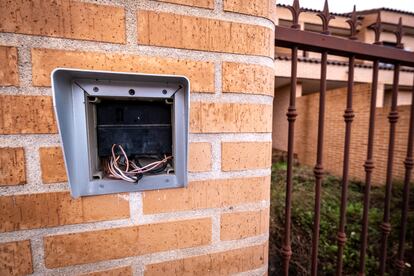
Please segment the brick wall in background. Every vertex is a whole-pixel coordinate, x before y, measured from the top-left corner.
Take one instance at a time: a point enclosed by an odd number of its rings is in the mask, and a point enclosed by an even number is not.
[[[267,270],[272,108],[274,86],[273,51],[275,1],[201,0],[168,0],[118,1],[112,4],[108,1],[70,0],[54,1],[50,0],[14,1],[0,0],[0,275],[23,275],[33,273],[37,275],[148,275],[193,273],[221,275],[245,272],[250,275],[264,275]],[[56,67],[62,67],[162,74],[178,74],[188,76],[191,82],[191,93],[189,163],[189,184],[187,188],[96,196],[73,199],[70,195],[53,107],[49,73]]]
[[[272,142],[272,148],[287,151],[288,137],[288,123],[286,115],[289,104],[290,86],[286,86],[277,88],[274,95],[273,114],[273,121]]]
[[[324,167],[327,171],[339,176],[342,174],[343,154],[345,127],[342,115],[346,105],[346,88],[326,91],[326,114],[330,115],[325,117],[324,156]],[[350,176],[355,179],[364,181],[365,175],[363,165],[366,158],[369,117],[369,109],[371,89],[370,85],[355,85],[353,97],[353,106],[355,117],[352,126],[350,157]],[[316,158],[318,111],[319,93],[297,98],[298,117],[296,126],[295,151],[298,155],[299,162],[314,167]],[[373,184],[380,185],[385,185],[389,132],[389,124],[388,119],[389,107],[376,108],[376,117],[374,151],[374,159],[375,167],[373,175]],[[404,161],[406,153],[409,119],[410,113],[409,106],[398,106],[399,118],[396,129],[396,141],[401,141],[395,145],[393,176],[397,180],[402,180],[404,176]]]

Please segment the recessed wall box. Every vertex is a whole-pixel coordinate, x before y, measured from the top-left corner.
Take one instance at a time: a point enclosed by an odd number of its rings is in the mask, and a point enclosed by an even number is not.
[[[52,72],[53,99],[71,192],[74,197],[101,194],[184,187],[187,183],[188,137],[189,121],[189,80],[184,76],[156,75],[80,70],[59,68]]]

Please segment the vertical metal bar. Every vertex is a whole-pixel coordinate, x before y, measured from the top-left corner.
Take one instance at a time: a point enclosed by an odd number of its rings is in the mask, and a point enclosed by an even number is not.
[[[297,70],[297,61],[298,47],[292,47],[291,75],[291,83],[290,98],[288,110],[286,114],[289,126],[288,135],[288,153],[287,164],[286,187],[285,210],[285,220],[284,239],[284,243],[282,248],[282,252],[284,263],[284,275],[288,276],[289,272],[289,264],[292,253],[291,248],[291,200],[293,176],[294,142],[294,126],[297,114],[295,105],[296,101]]]
[[[394,74],[393,83],[392,98],[391,109],[388,116],[389,121],[390,125],[389,138],[388,157],[387,161],[386,184],[386,188],[384,204],[384,208],[383,221],[380,226],[382,233],[380,257],[380,267],[379,271],[380,275],[384,275],[386,267],[387,257],[387,245],[388,237],[391,231],[390,216],[390,203],[392,195],[392,175],[394,155],[395,141],[395,134],[396,124],[398,121],[398,117],[399,117],[397,109],[399,79],[400,65],[395,63],[394,68]]]
[[[326,84],[327,64],[327,52],[323,51],[321,58],[321,72],[320,87],[319,108],[318,127],[317,150],[317,159],[316,164],[314,168],[315,182],[315,196],[314,217],[313,232],[312,245],[311,268],[311,276],[317,276],[318,260],[319,230],[320,228],[320,212],[321,190],[321,186],[323,178],[323,146],[324,126],[325,104]]]
[[[414,164],[413,156],[414,132],[414,82],[413,84],[412,99],[411,103],[410,118],[408,138],[406,157],[404,162],[405,168],[405,172],[403,192],[403,199],[401,219],[401,226],[399,236],[399,244],[397,256],[396,267],[398,271],[398,275],[402,275],[405,267],[404,256],[404,249],[406,238],[407,225],[407,221],[409,205],[409,199],[410,187],[411,175]],[[414,276],[414,271],[412,273]]]
[[[414,264],[414,236],[412,239],[411,257],[411,264]],[[410,274],[410,276],[414,276],[414,265],[411,265]],[[414,228],[412,231],[414,232]]]
[[[361,240],[360,254],[360,258],[359,275],[365,275],[365,257],[367,245],[368,223],[368,217],[370,198],[371,181],[372,173],[374,168],[373,155],[374,138],[375,122],[376,104],[377,94],[379,61],[375,60],[373,64],[373,73],[372,86],[370,108],[369,129],[368,134],[367,157],[364,166],[366,175],[365,180],[364,202],[363,213],[363,221],[360,242]]]
[[[355,56],[351,56],[349,59],[348,77],[347,100],[346,108],[343,116],[346,126],[345,134],[344,151],[343,163],[342,186],[339,229],[338,228],[337,239],[338,248],[337,255],[337,262],[336,275],[342,275],[343,259],[343,252],[345,243],[347,239],[345,231],[346,219],[346,214],[348,191],[349,169],[349,157],[350,153],[351,133],[351,125],[354,117],[354,113],[352,107],[352,98],[354,82],[354,70]]]

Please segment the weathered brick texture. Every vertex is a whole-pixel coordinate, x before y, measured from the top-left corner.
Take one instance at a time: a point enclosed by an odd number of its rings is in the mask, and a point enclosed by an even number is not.
[[[157,46],[209,51],[256,55],[273,57],[275,51],[269,45],[274,36],[273,32],[270,28],[253,25],[189,16],[168,13],[140,10],[138,13],[138,44]],[[163,33],[158,30],[165,30]]]
[[[273,68],[258,65],[227,62],[224,62],[222,68],[223,73],[223,77],[222,86],[223,92],[236,92],[252,94],[261,94],[266,95],[273,96],[274,90],[274,72]]]
[[[132,276],[132,268],[130,267],[120,267],[122,268],[117,268],[108,270],[93,272],[80,275],[82,276]]]
[[[45,248],[45,263],[48,268],[87,263],[139,255],[162,251],[206,245],[211,242],[211,221],[208,217],[201,219],[142,225],[134,227],[120,228],[54,236],[49,236],[44,238]]]
[[[272,147],[271,142],[222,142],[222,171],[233,171],[249,169],[254,169],[267,168],[271,166],[271,155]]]
[[[212,151],[211,144],[207,142],[200,142],[196,143],[190,143],[189,148],[189,153],[188,170],[191,172],[201,172],[210,171],[212,166]]]
[[[217,0],[155,0],[135,1],[33,0],[0,0],[0,141],[5,142],[0,148],[0,241],[0,275],[53,275],[68,274],[89,276],[146,274],[151,275],[225,275],[255,270],[266,271],[268,247],[266,243],[270,182],[270,142],[266,141],[272,130],[272,99],[274,88],[274,32],[271,19],[275,7],[271,1]],[[153,74],[183,75],[190,79],[191,89],[188,160],[189,184],[186,188],[168,189],[73,198],[70,194],[51,93],[51,72],[58,67]]]
[[[0,46],[0,86],[19,86],[18,63],[18,52],[16,47]]]
[[[217,133],[246,132],[271,132],[272,128],[272,105],[256,104],[217,103],[192,102],[191,106],[190,131],[194,133]]]
[[[158,275],[227,275],[252,270],[260,267],[267,263],[267,243],[266,245],[262,245],[211,254],[161,263],[148,265],[145,270],[145,276]]]
[[[199,181],[191,182],[186,189],[174,189],[143,192],[143,210],[144,214],[193,210],[208,208],[215,208],[228,207],[245,203],[252,203],[269,199],[270,177],[258,177],[254,178],[239,178]]]
[[[214,0],[158,0],[156,1],[171,3],[184,5],[189,6],[205,8],[210,9],[214,9]]]
[[[105,53],[76,51],[69,51],[46,49],[32,49],[32,64],[33,86],[50,86],[50,73],[57,67],[104,70],[130,72],[135,72],[159,74],[174,74],[188,76],[191,82],[191,88],[193,92],[214,92],[214,63],[179,59],[120,54]]]
[[[48,96],[23,96],[1,95],[0,98],[0,134],[36,134],[57,133],[57,131],[52,104],[52,98]]]
[[[26,176],[25,161],[24,148],[0,148],[0,186],[15,185],[26,184]]]
[[[68,192],[58,192],[56,193],[43,193],[22,195],[4,196],[0,197],[0,232],[6,232],[29,229],[39,228],[52,227],[70,224],[75,224],[98,221],[120,219],[129,217],[129,202],[127,198],[117,195],[109,195],[89,197],[85,197],[77,199],[72,198]]]
[[[2,0],[0,3],[0,32],[6,32],[67,38],[72,39],[79,39],[101,41],[117,43],[125,43],[125,13],[123,8],[116,7],[105,5],[90,4],[67,0],[58,1],[44,0],[26,0],[10,1]]]
[[[32,257],[29,239],[24,241],[20,241],[4,243],[0,243],[0,275],[5,276],[15,276],[31,274],[33,272],[32,261]]]
[[[342,173],[345,124],[343,120],[343,114],[346,104],[346,88],[327,91],[326,100],[327,105],[326,112],[330,116],[325,116],[324,159],[324,167],[327,171],[340,176]],[[369,117],[369,109],[371,89],[371,85],[359,85],[354,87],[353,108],[355,112],[355,116],[352,126],[351,144],[350,153],[350,169],[349,173],[352,178],[364,181],[365,173],[363,165],[366,158]],[[295,150],[301,163],[312,166],[315,164],[316,152],[316,144],[318,116],[318,94],[312,94],[297,99],[298,117],[295,138]],[[374,164],[375,168],[372,176],[373,184],[380,185],[385,184],[389,133],[389,125],[387,117],[389,110],[389,106],[376,109],[376,119],[374,149]],[[394,155],[394,163],[393,174],[395,179],[402,179],[405,171],[403,163],[406,153],[409,119],[410,114],[409,110],[409,106],[399,106],[398,109],[400,117],[396,129],[396,143]]]
[[[67,181],[67,179],[65,167],[62,150],[60,147],[50,147],[46,148],[40,148],[39,150],[42,179],[43,183],[48,183],[63,182]]]
[[[221,215],[221,227],[220,236],[221,240],[236,240],[259,235],[266,233],[269,229],[269,209],[262,210],[256,211],[251,211],[232,213],[225,213]]]
[[[264,17],[275,21],[276,11],[276,5],[274,0],[223,0],[223,7],[224,11],[234,12]]]

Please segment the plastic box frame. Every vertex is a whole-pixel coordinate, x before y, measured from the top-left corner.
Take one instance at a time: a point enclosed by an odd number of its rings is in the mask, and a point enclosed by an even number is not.
[[[186,77],[182,76],[129,73],[58,68],[51,73],[53,96],[53,101],[64,157],[68,180],[73,197],[160,189],[186,187],[188,182],[187,176],[188,142],[190,95],[190,82]],[[174,172],[169,174],[151,175],[146,175],[136,184],[110,178],[97,179],[93,178],[92,157],[97,143],[92,141],[89,132],[87,109],[87,96],[106,97],[168,99],[174,98],[172,121],[173,152]],[[130,89],[134,90],[135,94],[131,96]]]

